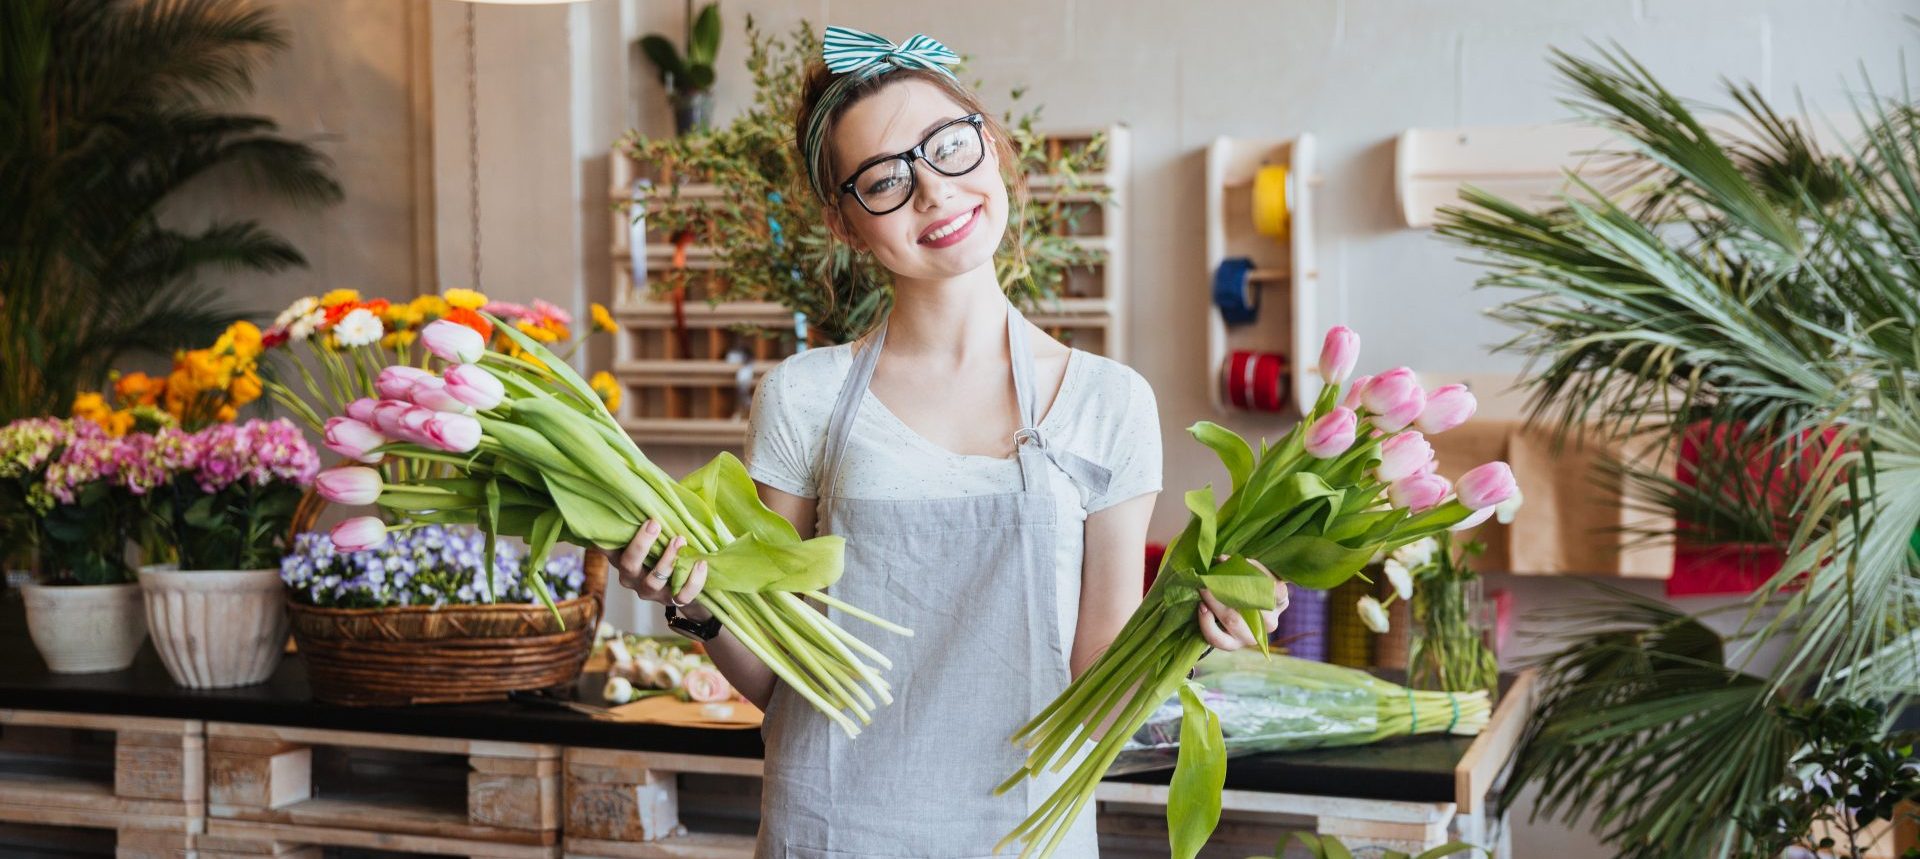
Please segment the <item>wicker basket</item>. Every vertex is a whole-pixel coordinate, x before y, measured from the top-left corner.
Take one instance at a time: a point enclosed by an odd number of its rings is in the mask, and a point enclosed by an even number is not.
[[[544,605],[456,605],[437,608],[418,606],[369,609],[322,608],[296,602],[289,591],[288,602],[297,649],[306,662],[312,694],[317,701],[354,706],[389,706],[500,700],[510,691],[565,688],[574,684],[590,651],[603,608],[601,597],[606,583],[607,557],[600,552],[588,552],[584,558],[582,596],[556,603],[564,628]],[[312,527],[326,502],[310,494],[295,517],[296,532]]]

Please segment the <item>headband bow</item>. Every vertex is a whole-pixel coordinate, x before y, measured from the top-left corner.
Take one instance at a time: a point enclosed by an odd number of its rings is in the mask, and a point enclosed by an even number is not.
[[[879,36],[845,27],[828,26],[822,44],[822,58],[829,71],[839,75],[828,87],[816,104],[800,142],[804,164],[812,188],[823,202],[831,203],[834,198],[829,178],[817,174],[818,154],[824,144],[826,119],[844,100],[855,82],[868,80],[896,69],[919,69],[937,72],[951,79],[954,75],[946,66],[958,63],[961,59],[941,42],[917,33],[899,46]]]
[[[961,59],[941,42],[921,34],[916,34],[898,46],[877,35],[839,26],[828,26],[823,42],[823,60],[830,71],[841,74],[858,71],[883,60],[897,67],[919,68],[951,75],[946,66],[958,63]]]

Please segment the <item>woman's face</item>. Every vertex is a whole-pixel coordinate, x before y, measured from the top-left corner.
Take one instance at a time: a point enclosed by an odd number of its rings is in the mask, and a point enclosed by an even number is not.
[[[900,278],[927,280],[951,278],[991,264],[1007,223],[1008,194],[989,138],[979,165],[961,176],[946,176],[916,157],[911,165],[913,189],[903,206],[882,215],[871,214],[851,193],[837,196],[838,232],[857,249],[871,252],[881,264]],[[871,162],[914,148],[937,128],[971,113],[933,85],[917,79],[888,86],[850,106],[836,121],[830,143],[834,174],[830,180],[835,188]]]

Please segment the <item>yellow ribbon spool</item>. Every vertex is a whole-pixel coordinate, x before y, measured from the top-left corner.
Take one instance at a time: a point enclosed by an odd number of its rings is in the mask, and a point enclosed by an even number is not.
[[[1253,226],[1258,233],[1278,239],[1284,239],[1289,229],[1288,169],[1283,166],[1264,166],[1259,169],[1254,177],[1252,214]]]

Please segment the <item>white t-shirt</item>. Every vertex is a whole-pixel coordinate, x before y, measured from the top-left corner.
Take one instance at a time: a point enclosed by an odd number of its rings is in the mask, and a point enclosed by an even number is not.
[[[1064,379],[1051,407],[1042,404],[1041,433],[1049,447],[1059,446],[1113,472],[1107,491],[1097,497],[1047,461],[1061,532],[1055,540],[1055,564],[1063,652],[1070,652],[1081,586],[1085,520],[1089,514],[1162,487],[1162,448],[1156,399],[1148,383],[1132,367],[1076,348],[1070,353]],[[837,486],[839,497],[867,500],[929,499],[1014,492],[1022,488],[1018,459],[954,453],[924,438],[899,419],[869,390],[851,428]],[[745,452],[748,472],[756,480],[799,497],[818,498],[817,478],[832,410],[852,363],[852,344],[810,349],[782,361],[762,379],[755,394]]]

